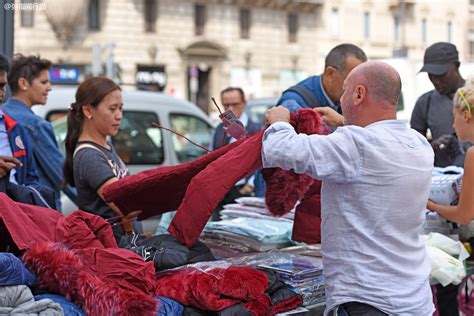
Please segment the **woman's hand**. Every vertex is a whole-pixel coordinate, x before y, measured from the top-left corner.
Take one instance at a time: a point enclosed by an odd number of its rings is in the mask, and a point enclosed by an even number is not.
[[[122,225],[126,234],[129,235],[134,234],[133,223],[136,219],[141,213],[143,211],[134,211],[132,212],[131,212],[122,218]]]
[[[432,211],[437,211],[435,210],[436,204],[436,203],[431,200],[428,200],[426,207],[428,209]]]

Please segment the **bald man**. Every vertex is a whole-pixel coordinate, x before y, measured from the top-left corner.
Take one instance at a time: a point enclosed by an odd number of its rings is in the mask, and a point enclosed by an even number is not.
[[[265,117],[269,126],[264,134],[262,153],[264,169],[276,167],[307,174],[322,181],[322,251],[326,284],[326,315],[432,315],[434,310],[428,278],[431,266],[419,233],[425,220],[425,206],[431,186],[431,174],[434,157],[433,151],[425,138],[396,119],[397,100],[401,91],[400,77],[394,68],[382,62],[370,61],[354,68],[344,82],[341,103],[345,124],[328,136],[297,134],[289,122],[289,111],[281,106],[268,111]]]

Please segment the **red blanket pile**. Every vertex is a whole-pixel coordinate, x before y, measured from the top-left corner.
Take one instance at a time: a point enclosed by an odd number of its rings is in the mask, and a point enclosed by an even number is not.
[[[151,315],[156,313],[156,303],[154,299],[155,283],[155,270],[152,262],[146,262],[138,255],[128,250],[117,248],[110,225],[98,216],[80,211],[64,216],[50,209],[14,202],[6,195],[0,192],[0,221],[3,221],[6,230],[0,231],[0,238],[13,241],[18,250],[28,249],[24,256],[25,263],[38,277],[40,286],[61,294],[75,301],[90,315]]]

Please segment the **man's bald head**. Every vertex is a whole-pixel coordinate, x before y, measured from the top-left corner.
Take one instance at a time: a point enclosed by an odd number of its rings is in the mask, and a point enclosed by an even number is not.
[[[360,84],[365,85],[368,91],[368,95],[374,102],[387,103],[396,106],[399,97],[401,93],[401,80],[399,74],[392,66],[380,61],[370,61],[359,65],[351,72],[348,78],[349,80],[353,80],[355,85]]]
[[[379,61],[369,61],[355,67],[349,74],[344,83],[344,92],[341,100],[341,104],[345,122],[350,125],[355,125],[364,127],[375,122],[383,120],[391,120],[396,119],[397,100],[401,92],[401,83],[400,78],[396,70],[387,64]]]

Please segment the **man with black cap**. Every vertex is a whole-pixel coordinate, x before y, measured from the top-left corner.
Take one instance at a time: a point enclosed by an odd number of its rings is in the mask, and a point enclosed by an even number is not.
[[[460,64],[459,59],[458,52],[455,45],[445,42],[438,42],[427,48],[424,55],[424,63],[420,72],[427,72],[430,80],[433,84],[435,89],[428,92],[419,97],[415,105],[410,122],[412,128],[426,136],[429,128],[431,134],[432,140],[431,144],[435,152],[435,166],[443,167],[449,165],[458,165],[462,166],[464,161],[464,156],[455,136],[453,128],[453,115],[452,111],[453,105],[453,97],[458,88],[462,87],[465,82],[459,71]],[[441,316],[459,316],[457,297],[458,286],[450,285],[444,287],[438,284],[437,289],[438,313]]]
[[[452,126],[453,122],[452,106],[452,100],[457,89],[463,86],[465,81],[461,76],[459,70],[460,63],[457,49],[455,45],[445,42],[439,42],[432,45],[426,49],[424,57],[424,64],[420,72],[427,72],[430,80],[433,84],[435,89],[423,94],[416,102],[412,115],[410,123],[412,128],[426,136],[429,128],[431,134],[432,144],[435,151],[435,166],[443,167],[449,165],[463,165],[463,156],[457,142]]]

